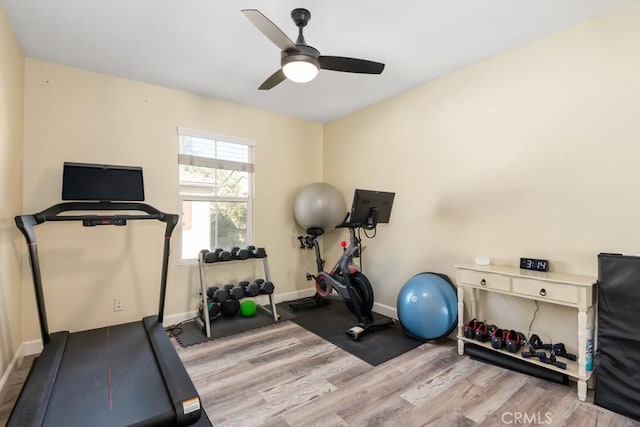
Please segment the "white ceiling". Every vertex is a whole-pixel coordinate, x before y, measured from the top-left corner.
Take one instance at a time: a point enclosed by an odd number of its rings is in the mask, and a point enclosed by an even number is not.
[[[0,0],[26,56],[235,102],[318,122],[331,120],[483,59],[544,36],[629,2],[624,0],[407,0],[394,2],[379,0],[283,0],[267,2],[252,0]],[[312,17],[305,31],[306,42],[325,55],[356,57],[385,63],[386,67],[382,75],[363,75],[322,70],[314,81],[303,85],[287,81],[268,91],[257,91],[258,86],[280,66],[280,50],[252,25],[240,11],[246,8],[257,8],[295,41],[297,31],[289,12],[297,6],[309,9]]]

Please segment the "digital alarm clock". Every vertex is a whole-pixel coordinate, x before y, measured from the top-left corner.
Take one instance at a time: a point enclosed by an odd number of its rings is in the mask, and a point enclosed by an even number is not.
[[[523,269],[539,271],[547,272],[549,269],[549,261],[542,259],[524,258],[520,258],[520,268]]]

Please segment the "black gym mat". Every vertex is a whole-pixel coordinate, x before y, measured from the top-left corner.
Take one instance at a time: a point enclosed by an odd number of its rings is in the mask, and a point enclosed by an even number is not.
[[[341,300],[330,300],[328,304],[312,309],[295,311],[295,318],[290,319],[295,323],[368,363],[375,366],[394,358],[424,343],[405,334],[400,324],[396,321],[395,325],[374,331],[360,337],[358,341],[354,341],[344,332],[357,324],[357,320]],[[278,313],[284,312],[291,309],[288,304],[294,301],[278,304]],[[375,319],[381,319],[386,317],[374,312]]]
[[[258,309],[253,317],[243,317],[239,315],[229,318],[219,317],[211,322],[211,337],[207,338],[194,321],[187,322],[179,326],[183,331],[174,335],[178,344],[182,347],[186,347],[228,336],[271,325],[278,323],[274,320],[272,315],[263,310]],[[294,316],[286,310],[281,313],[278,309],[280,317],[280,321],[289,320]]]

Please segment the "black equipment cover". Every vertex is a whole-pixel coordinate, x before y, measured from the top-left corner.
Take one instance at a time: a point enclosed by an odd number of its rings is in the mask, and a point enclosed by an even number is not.
[[[640,421],[640,329],[637,324],[640,317],[640,257],[604,253],[598,255],[598,285],[597,379],[594,400],[595,404]]]

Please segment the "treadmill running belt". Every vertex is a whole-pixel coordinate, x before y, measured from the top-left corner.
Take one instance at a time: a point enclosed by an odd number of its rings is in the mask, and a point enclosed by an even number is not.
[[[159,426],[172,424],[175,415],[142,322],[134,322],[125,324],[70,334],[66,350],[47,410],[44,425],[58,426],[89,425],[93,426],[148,425]],[[91,419],[86,419],[86,414],[90,414]]]

